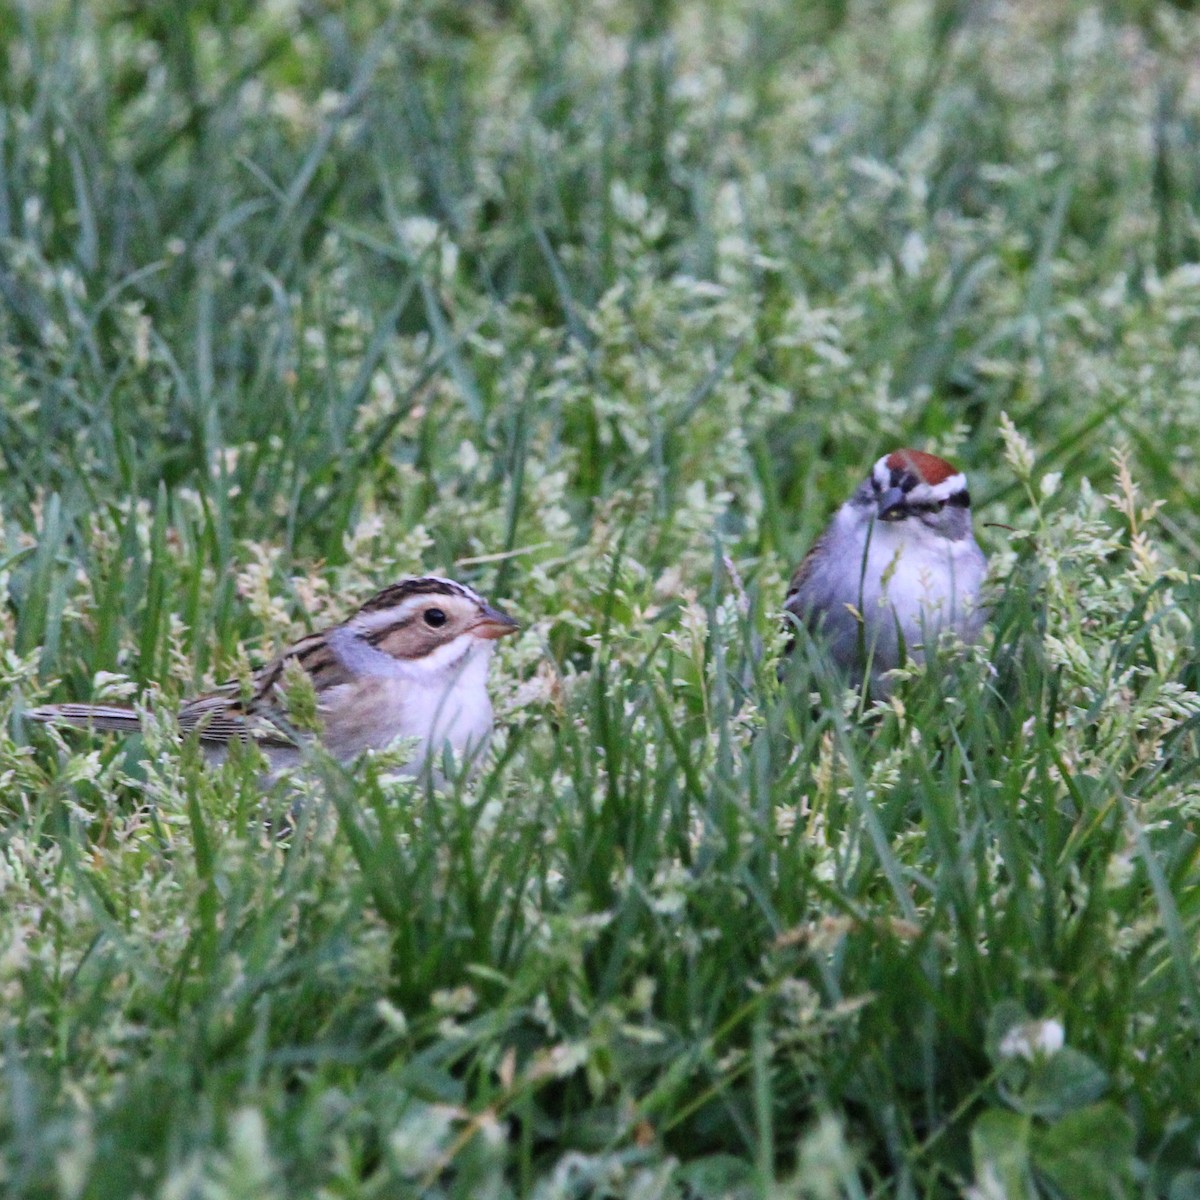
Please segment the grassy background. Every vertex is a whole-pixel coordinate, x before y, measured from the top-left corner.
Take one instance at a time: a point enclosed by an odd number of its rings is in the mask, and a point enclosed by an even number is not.
[[[1200,1004],[1196,744],[1200,593],[1187,573],[1200,551],[1200,166],[1200,25],[1171,5],[499,1],[24,3],[0,1],[0,595],[0,1187],[7,1197],[976,1197],[1200,1196]],[[493,762],[475,784],[429,795],[388,780],[383,759],[345,771],[316,759],[296,834],[283,843],[262,832],[289,797],[260,798],[249,762],[206,774],[158,719],[141,745],[33,733],[19,714],[41,700],[135,693],[158,705],[243,670],[394,578],[417,570],[466,578],[526,623],[492,672],[500,725]],[[949,454],[968,471],[995,582],[994,618],[978,655],[913,678],[892,706],[871,712],[798,664],[777,681],[780,600],[789,568],[875,456],[904,443]],[[1013,1044],[1062,1027],[1065,1048],[1027,1057]]]

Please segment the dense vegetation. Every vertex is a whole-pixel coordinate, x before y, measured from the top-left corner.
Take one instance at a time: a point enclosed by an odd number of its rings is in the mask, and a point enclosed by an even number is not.
[[[1195,741],[1200,702],[1200,350],[1200,22],[1174,6],[609,0],[111,3],[0,3],[0,1058],[0,1188],[7,1197],[951,1197],[1200,1196],[1200,794]],[[258,664],[292,637],[340,617],[378,586],[415,571],[467,579],[525,623],[492,671],[500,727],[483,774],[438,791],[395,780],[386,754],[344,769],[322,757],[264,798],[249,759],[207,772],[171,728],[172,701]],[[808,542],[878,454],[901,444],[946,454],[968,471],[991,573],[993,615],[982,647],[913,672],[886,706],[844,691],[801,656],[778,678],[783,581]],[[30,729],[21,711],[49,699],[137,696],[152,718],[144,740]]]

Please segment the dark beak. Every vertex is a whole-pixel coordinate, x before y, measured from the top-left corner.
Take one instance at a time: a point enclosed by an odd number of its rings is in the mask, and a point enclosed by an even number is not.
[[[471,627],[471,631],[475,636],[486,639],[496,639],[517,632],[520,628],[518,623],[512,618],[489,605],[484,605],[480,615],[476,622]]]
[[[879,519],[886,521],[894,521],[902,519],[906,515],[907,501],[906,495],[899,487],[892,487],[882,493],[877,502],[877,514]]]

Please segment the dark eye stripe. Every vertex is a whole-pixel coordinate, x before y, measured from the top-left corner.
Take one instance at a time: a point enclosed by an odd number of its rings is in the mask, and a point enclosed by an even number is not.
[[[965,491],[953,493],[944,500],[923,502],[908,501],[907,506],[910,511],[925,512],[934,512],[941,511],[946,505],[957,507],[969,507],[970,503],[969,494]]]
[[[384,640],[394,633],[411,623],[412,617],[405,619],[371,631],[362,636],[367,643],[377,647]]]

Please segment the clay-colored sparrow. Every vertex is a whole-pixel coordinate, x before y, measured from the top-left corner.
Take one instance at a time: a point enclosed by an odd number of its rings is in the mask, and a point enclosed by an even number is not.
[[[399,738],[418,738],[418,748],[408,769],[415,772],[426,759],[438,760],[447,745],[459,762],[476,757],[486,744],[494,722],[486,682],[495,639],[517,631],[517,622],[492,607],[468,586],[433,576],[397,582],[374,595],[344,622],[301,639],[256,673],[248,700],[237,680],[183,703],[177,717],[184,733],[194,731],[208,758],[221,762],[230,742],[253,740],[267,755],[273,771],[297,761],[301,751],[287,721],[283,690],[285,670],[293,663],[308,673],[316,694],[321,740],[333,756],[346,762],[365,749],[380,749]],[[123,706],[67,703],[37,708],[27,715],[41,722],[131,733],[140,727],[137,712]]]

